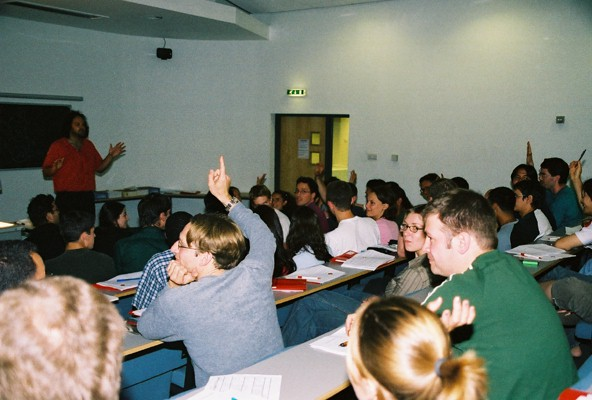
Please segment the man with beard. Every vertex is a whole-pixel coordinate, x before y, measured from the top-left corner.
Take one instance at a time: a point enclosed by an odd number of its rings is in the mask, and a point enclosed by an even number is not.
[[[114,146],[110,144],[108,155],[103,159],[96,149],[93,143],[88,139],[89,127],[85,115],[77,111],[71,111],[66,118],[63,128],[64,137],[51,144],[42,166],[42,170],[44,178],[53,180],[57,206],[62,213],[72,210],[79,210],[88,212],[95,216],[94,195],[95,185],[95,173],[104,172],[112,163],[115,158],[125,153],[125,146],[124,142],[119,142]]]

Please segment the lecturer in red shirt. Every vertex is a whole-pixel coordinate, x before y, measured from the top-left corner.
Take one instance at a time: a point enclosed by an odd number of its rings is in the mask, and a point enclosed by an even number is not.
[[[80,210],[89,212],[95,216],[94,193],[96,186],[94,174],[103,172],[112,164],[113,160],[125,152],[125,146],[124,142],[119,142],[114,146],[110,144],[108,155],[104,158],[99,154],[94,145],[88,138],[89,128],[86,116],[78,111],[73,110],[66,117],[63,130],[65,137],[57,140],[51,144],[42,166],[42,170],[44,178],[53,180],[54,190],[56,194],[56,203],[61,213],[73,210]]]

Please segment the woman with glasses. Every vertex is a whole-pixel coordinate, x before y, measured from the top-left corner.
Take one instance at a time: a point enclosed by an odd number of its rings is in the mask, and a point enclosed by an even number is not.
[[[425,242],[425,236],[423,218],[421,214],[426,205],[420,205],[408,210],[401,226],[401,236],[398,242],[398,246],[399,250],[410,252],[414,252],[416,257],[409,261],[408,266],[398,275],[393,278],[387,285],[385,291],[385,296],[403,296],[409,294],[436,284],[437,279],[431,272],[428,257],[422,250]],[[445,278],[440,277],[442,281]]]

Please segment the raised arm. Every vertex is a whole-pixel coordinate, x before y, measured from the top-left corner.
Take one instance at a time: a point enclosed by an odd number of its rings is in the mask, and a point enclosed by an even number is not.
[[[582,197],[582,189],[583,185],[581,177],[582,173],[582,161],[571,161],[569,171],[573,189],[576,193],[578,201],[581,207]]]
[[[325,183],[323,177],[324,173],[324,169],[325,169],[323,164],[319,163],[319,164],[315,165],[314,172],[315,180],[318,186],[320,196],[324,203],[325,201],[326,203],[326,194],[327,192]]]
[[[531,145],[529,141],[527,141],[527,145],[526,160],[526,164],[529,165],[534,166],[534,163],[532,154],[532,150]]]

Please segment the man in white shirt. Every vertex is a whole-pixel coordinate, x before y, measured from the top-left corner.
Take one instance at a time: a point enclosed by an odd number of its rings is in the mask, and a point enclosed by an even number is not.
[[[327,204],[330,210],[335,216],[338,222],[338,227],[332,231],[325,234],[325,240],[331,254],[335,256],[342,254],[350,250],[360,252],[370,246],[374,246],[380,243],[380,235],[378,226],[372,218],[354,216],[351,207],[353,196],[351,188],[347,182],[339,181],[335,181],[327,184]]]

